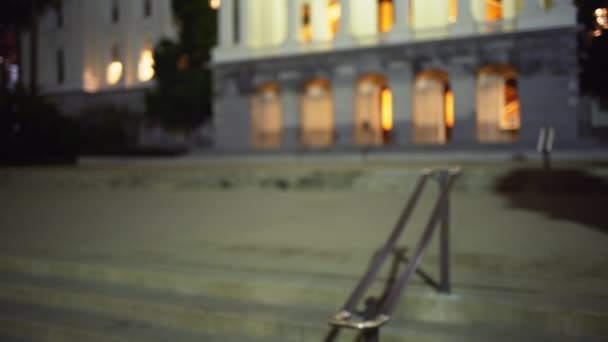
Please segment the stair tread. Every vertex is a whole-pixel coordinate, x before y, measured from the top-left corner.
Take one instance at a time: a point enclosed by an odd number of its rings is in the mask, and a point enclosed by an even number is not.
[[[142,342],[181,341],[186,342],[219,340],[229,342],[244,341],[243,336],[216,336],[200,333],[196,333],[163,327],[144,321],[129,320],[124,318],[92,313],[80,310],[75,310],[0,299],[0,334],[5,333],[8,338],[1,340],[18,342],[33,341],[63,341],[67,338],[73,338],[79,342],[91,341],[134,342]],[[255,342],[259,340],[247,338],[247,340]]]
[[[0,283],[0,296],[7,300],[11,300],[50,307],[108,315],[119,315],[121,319],[136,321],[160,321],[165,328],[203,332],[205,328],[196,324],[206,319],[207,326],[227,324],[244,320],[246,324],[253,326],[258,337],[268,337],[274,333],[269,326],[278,321],[282,326],[320,331],[326,327],[326,319],[334,312],[329,309],[307,307],[290,307],[207,297],[199,295],[186,295],[154,290],[70,280],[4,274]],[[551,336],[551,340],[558,341],[562,340],[567,341],[569,337],[525,330],[520,330],[504,326],[460,324],[452,324],[406,320],[396,317],[385,330],[387,335],[400,336],[424,334],[443,336],[459,336],[464,340],[483,340],[491,336],[516,336],[518,340],[538,340],[539,336]],[[219,332],[230,330],[229,326],[218,327]],[[582,340],[579,335],[576,340]],[[278,331],[285,330],[279,327]]]
[[[242,283],[243,278],[250,284],[277,285],[298,291],[317,290],[329,291],[339,296],[339,300],[345,297],[360,278],[346,276],[297,272],[284,273],[271,270],[256,270],[235,267],[227,269],[223,266],[209,264],[179,265],[156,262],[145,264],[138,262],[87,259],[78,261],[55,259],[46,260],[27,258],[9,258],[0,256],[0,271],[15,272],[19,273],[54,277],[59,274],[67,277],[66,272],[72,271],[69,277],[77,275],[79,280],[94,281],[103,280],[110,283],[135,285],[136,280],[146,281],[142,285],[152,288],[165,286],[169,280],[174,281],[182,292],[194,294],[201,290],[196,287],[202,283],[218,282],[225,285],[239,283],[245,288],[252,287]],[[438,295],[436,291],[414,278],[413,283],[408,287],[407,296],[420,296],[439,300],[462,301],[485,301],[512,306],[523,305],[527,307],[532,305],[538,309],[552,310],[585,311],[608,315],[608,296],[573,294],[569,295],[479,286],[461,286],[454,284],[451,296]],[[11,260],[23,263],[33,263],[35,267],[29,269],[9,264]],[[61,270],[54,272],[47,269],[60,265]],[[131,279],[120,279],[122,274]]]

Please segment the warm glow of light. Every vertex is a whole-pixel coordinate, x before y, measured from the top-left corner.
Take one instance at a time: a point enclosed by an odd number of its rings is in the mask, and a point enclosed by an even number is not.
[[[141,52],[141,54],[138,66],[138,76],[139,80],[143,82],[151,80],[154,76],[154,65],[153,52],[148,48]]]
[[[107,68],[106,77],[107,83],[113,85],[119,82],[122,76],[123,68],[123,64],[117,61],[113,61],[115,62],[110,63]]]
[[[302,24],[300,32],[301,40],[304,42],[310,42],[312,39],[312,27],[310,17],[311,13],[310,6],[309,4],[305,4],[302,6],[301,15],[301,22]]]
[[[452,90],[448,90],[445,94],[445,121],[446,125],[449,129],[453,127],[455,122],[454,113],[454,98]]]
[[[487,19],[488,21],[492,21],[501,20],[503,14],[501,1],[497,0],[486,0],[486,13]]]
[[[458,0],[449,0],[449,15],[448,19],[450,23],[452,23],[456,22],[458,14]],[[462,1],[464,0],[460,0]]]
[[[381,91],[381,115],[382,127],[384,131],[388,131],[392,130],[393,126],[393,108],[392,93],[390,89],[386,88]]]
[[[87,68],[84,72],[83,75],[83,85],[84,91],[90,93],[97,92],[99,89],[99,81],[97,77],[95,76],[91,70]]]
[[[310,24],[307,24],[302,26],[300,34],[303,42],[310,42],[312,39],[312,28]]]
[[[379,28],[380,32],[387,32],[391,30],[394,24],[394,9],[393,2],[389,0],[384,0],[380,2],[379,9]]]
[[[214,10],[216,10],[220,8],[221,4],[221,0],[209,0],[209,6]]]
[[[604,29],[608,29],[608,8],[597,8],[594,13],[596,20],[597,25]]]
[[[335,0],[332,0],[329,5],[328,12],[328,18],[330,27],[330,31],[333,37],[339,30],[339,26],[341,13],[341,7],[339,1]]]
[[[501,112],[499,124],[499,128],[502,130],[519,130],[521,125],[520,114],[520,106],[518,98],[518,93],[516,84],[509,84],[512,82],[507,82],[504,89],[505,95],[505,104]]]

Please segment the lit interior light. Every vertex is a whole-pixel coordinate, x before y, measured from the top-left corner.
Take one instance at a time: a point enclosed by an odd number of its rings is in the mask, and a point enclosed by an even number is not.
[[[452,90],[448,90],[445,94],[445,120],[446,126],[451,129],[454,125],[455,120],[454,117],[454,98]]]
[[[393,108],[392,93],[389,88],[384,88],[381,93],[381,111],[382,127],[384,131],[388,131],[392,130],[393,126]]]
[[[154,60],[152,51],[150,49],[146,49],[141,53],[140,60],[138,66],[138,76],[139,80],[143,82],[151,80],[154,76]]]
[[[113,61],[107,68],[107,72],[106,79],[108,83],[109,84],[113,85],[119,82],[122,76],[123,68],[123,64],[117,61]]]
[[[220,8],[221,4],[221,0],[209,0],[209,6],[214,10],[216,10]]]
[[[379,10],[380,16],[379,20],[380,24],[380,32],[387,32],[391,30],[394,24],[394,10],[392,1],[386,0],[380,1]]]
[[[85,69],[83,76],[83,87],[85,92],[94,93],[92,92],[97,92],[99,88],[99,81],[98,79],[90,69]]]
[[[339,1],[332,1],[329,6],[328,11],[328,16],[331,32],[334,35],[338,32],[341,13],[341,7]]]
[[[455,23],[457,20],[458,12],[458,8],[457,1],[459,0],[450,0],[449,3],[449,15],[448,19],[450,23]]]
[[[603,29],[608,29],[608,8],[597,8],[594,12],[594,16],[596,17],[596,21],[597,25]]]

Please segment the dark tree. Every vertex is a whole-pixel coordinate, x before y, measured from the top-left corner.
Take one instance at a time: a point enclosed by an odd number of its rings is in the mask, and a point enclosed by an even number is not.
[[[211,76],[207,65],[210,60],[210,51],[216,42],[216,12],[209,7],[207,1],[173,0],[172,7],[179,29],[177,42],[165,40],[160,42],[154,49],[156,88],[147,95],[147,113],[150,118],[160,121],[169,128],[190,128],[209,119],[211,111]]]
[[[580,84],[582,93],[589,96],[594,97],[608,98],[608,79],[606,76],[608,73],[608,29],[601,30],[594,15],[595,10],[599,8],[608,8],[608,0],[575,0],[578,9],[577,18],[581,30],[579,45]]]

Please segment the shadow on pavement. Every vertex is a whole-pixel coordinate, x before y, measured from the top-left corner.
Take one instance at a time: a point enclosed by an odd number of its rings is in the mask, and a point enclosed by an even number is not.
[[[604,179],[576,169],[554,169],[548,172],[542,169],[528,168],[521,168],[512,171],[497,180],[494,186],[495,191],[506,197],[512,207],[537,211],[541,212],[554,219],[571,221],[586,225],[608,234],[608,184]]]

